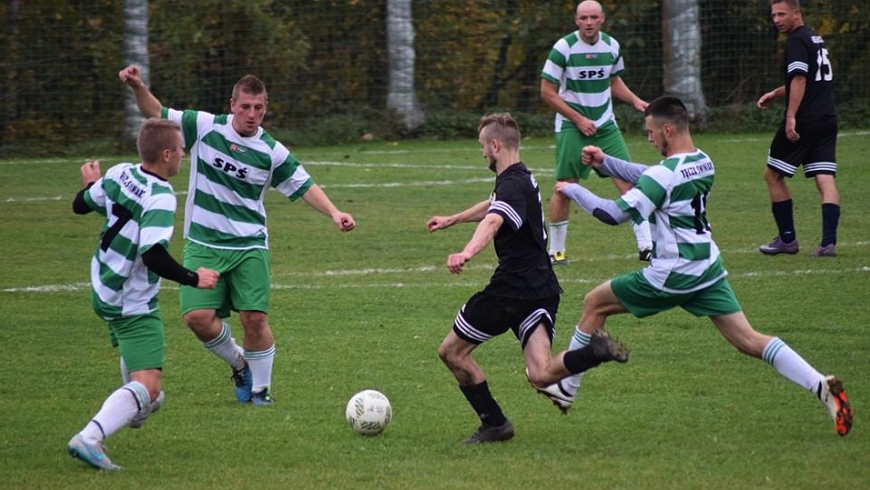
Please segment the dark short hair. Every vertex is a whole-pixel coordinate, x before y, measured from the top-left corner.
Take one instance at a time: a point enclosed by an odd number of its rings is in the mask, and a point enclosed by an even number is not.
[[[787,6],[793,10],[797,10],[801,8],[800,7],[799,0],[771,0],[771,5],[775,5],[781,3],[785,3]]]
[[[151,163],[155,163],[160,161],[162,151],[168,149],[175,150],[178,143],[178,135],[181,131],[180,125],[175,121],[153,118],[149,118],[144,121],[139,130],[137,141],[137,147],[140,158],[143,162]]]
[[[233,87],[232,97],[234,100],[238,99],[240,93],[244,93],[254,95],[264,94],[264,98],[268,101],[268,97],[265,85],[260,79],[253,75],[249,74],[242,77]]]
[[[488,142],[497,139],[508,148],[513,149],[518,149],[521,136],[518,125],[509,113],[493,113],[481,117],[478,127],[478,133],[483,135],[486,131],[485,138]]]
[[[661,96],[650,102],[644,112],[644,117],[651,117],[659,123],[671,123],[678,131],[684,131],[688,130],[689,124],[689,117],[687,109],[684,103],[678,97],[670,96]]]

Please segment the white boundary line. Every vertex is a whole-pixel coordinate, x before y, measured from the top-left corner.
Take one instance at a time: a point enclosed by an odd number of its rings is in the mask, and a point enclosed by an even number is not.
[[[467,148],[426,148],[371,150],[363,150],[358,153],[364,155],[380,155],[432,153],[469,152],[479,153],[482,151],[475,145],[471,145]],[[72,165],[81,165],[87,158],[64,158],[32,159],[0,159],[0,166],[13,165],[67,164]],[[770,137],[749,137],[743,138],[739,137],[724,139],[727,134],[719,135],[723,137],[722,141],[735,143],[748,142],[769,141],[772,137],[772,132]],[[291,149],[291,151],[298,156],[304,154],[309,150],[315,153],[322,154],[346,155],[348,151],[319,152],[314,148]],[[837,135],[840,138],[856,137],[870,135],[870,130],[858,130],[857,131],[841,132]],[[555,144],[521,145],[521,149],[534,150],[555,148]],[[303,165],[309,165],[309,160],[302,160]],[[446,146],[451,142],[445,142]],[[105,158],[117,158],[111,156]],[[706,135],[699,136],[706,137]]]
[[[416,187],[451,186],[468,184],[489,183],[494,183],[494,177],[479,177],[473,178],[454,180],[422,181],[404,182],[368,183],[330,184],[319,185],[324,189],[349,188],[383,188]],[[66,199],[72,199],[72,196],[66,197],[59,195],[57,196],[39,196],[17,197],[10,197],[0,200],[0,203],[14,203],[56,201],[60,201]],[[187,195],[187,191],[176,191],[176,195],[181,196]],[[442,167],[442,169],[456,170],[459,167]],[[274,188],[270,188],[269,192],[277,192]]]
[[[434,165],[406,163],[379,163],[321,160],[305,160],[302,165],[313,167],[321,166],[344,167],[350,167],[359,169],[372,168],[410,169],[417,170],[479,171],[484,165]],[[326,184],[320,186],[325,189],[334,188],[387,188],[408,187],[443,186],[494,182],[492,177],[455,180],[447,180],[416,182],[406,182],[335,184]],[[362,155],[428,153],[469,152],[480,153],[479,148],[440,149],[436,148],[407,150],[403,149],[362,151]],[[49,196],[0,197],[0,203],[42,202],[69,199],[61,195]],[[47,160],[12,160],[0,161],[0,165],[59,164],[80,163],[65,159],[49,159]],[[736,143],[762,141],[764,138],[732,138],[723,141]],[[870,135],[870,131],[855,131],[857,132],[841,133],[839,137],[861,136]],[[534,172],[542,175],[553,172],[553,168],[530,168]],[[554,148],[554,145],[530,145],[520,149],[543,149]],[[178,191],[176,195],[186,195],[185,191]]]
[[[464,287],[482,287],[485,282],[451,281],[440,283],[425,281],[382,283],[364,283],[316,285],[312,284],[273,282],[272,290],[311,290],[334,289],[391,289],[443,287],[447,288]],[[870,274],[870,266],[861,266],[853,269],[806,269],[758,271],[728,274],[730,278],[748,278],[787,277],[838,274]],[[422,266],[417,268],[381,269],[370,269],[327,271],[319,273],[286,274],[290,276],[326,278],[339,276],[368,275],[374,274],[381,275],[436,272],[443,270],[444,266]],[[90,288],[90,284],[85,282],[78,283],[19,287],[0,289],[0,293],[45,293],[86,291]],[[585,278],[560,278],[560,283],[577,284],[598,284],[607,279]],[[479,264],[474,269],[492,269],[495,265]],[[177,289],[175,285],[164,282],[161,289]]]

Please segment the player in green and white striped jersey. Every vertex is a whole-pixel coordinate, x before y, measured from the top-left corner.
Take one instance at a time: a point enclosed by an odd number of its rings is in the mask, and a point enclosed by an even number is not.
[[[556,112],[555,126],[556,138],[556,181],[574,182],[588,178],[591,168],[581,164],[580,157],[583,146],[596,144],[609,154],[624,159],[631,159],[613,113],[612,96],[630,104],[639,111],[643,111],[648,104],[632,92],[620,77],[625,68],[618,41],[600,30],[605,18],[602,6],[594,0],[587,0],[578,4],[574,21],[578,29],[557,41],[550,52],[541,74],[541,99]],[[568,264],[565,253],[570,200],[554,191],[549,206],[549,252],[554,265]],[[640,260],[649,261],[651,248],[649,224],[644,221],[633,225]],[[631,188],[630,184],[614,177],[613,182],[622,194]]]
[[[666,96],[651,102],[645,111],[648,139],[666,158],[657,165],[648,167],[607,156],[600,148],[592,146],[583,149],[583,161],[635,185],[633,189],[615,201],[603,199],[577,184],[557,183],[556,190],[572,199],[584,210],[602,222],[612,225],[649,218],[655,240],[651,263],[645,269],[619,276],[596,287],[585,296],[582,314],[571,342],[571,350],[589,344],[591,334],[604,328],[606,320],[611,315],[629,313],[641,319],[679,306],[697,316],[708,316],[722,335],[741,353],[764,360],[784,376],[814,394],[825,404],[839,434],[846,435],[852,426],[852,412],[840,379],[821,374],[780,339],[755,331],[747,320],[729,283],[707,219],[706,206],[716,171],[710,158],[694,146],[689,130],[689,116],[684,104],[677,98]],[[570,377],[541,390],[565,412],[579,389],[580,377]]]
[[[185,208],[185,266],[206,266],[221,271],[221,278],[215,291],[203,291],[183,286],[180,292],[181,310],[187,325],[208,350],[231,366],[237,401],[259,405],[272,405],[271,380],[275,350],[274,339],[268,320],[271,269],[264,201],[267,191],[272,187],[294,201],[300,198],[312,207],[329,217],[340,231],[351,231],[355,225],[353,217],[337,208],[285,146],[278,142],[261,127],[267,110],[268,100],[265,84],[252,75],[243,76],[235,85],[230,100],[230,114],[218,115],[192,110],[180,111],[164,107],[143,82],[138,67],[131,65],[119,72],[119,78],[131,87],[139,109],[148,117],[160,117],[180,122],[186,147],[191,153],[189,192]],[[238,311],[244,331],[243,348],[237,345],[225,320],[232,311]]]
[[[173,230],[177,199],[168,179],[177,174],[184,153],[179,124],[150,118],[140,128],[138,144],[142,164],[124,163],[112,166],[102,178],[98,161],[88,161],[81,168],[84,187],[75,197],[72,208],[78,215],[95,211],[106,218],[98,245],[91,262],[92,301],[95,312],[108,323],[112,342],[120,351],[123,385],[108,397],[100,410],[68,444],[69,453],[96,468],[108,470],[117,469],[102,450],[102,440],[125,426],[139,427],[150,414],[162,405],[164,398],[161,383],[165,344],[163,323],[157,298],[162,277],[195,287],[214,288],[219,274],[212,270],[201,268],[194,272],[184,268],[167,253]]]
[[[147,171],[141,164],[122,163],[111,167],[102,178],[84,192],[82,197],[89,210],[93,210],[107,218],[101,238],[100,246],[95,251],[91,265],[92,299],[95,312],[106,320],[158,312],[157,295],[160,284],[160,277],[148,269],[140,256],[156,244],[166,249],[173,232],[175,212],[177,205],[173,188],[168,181]]]

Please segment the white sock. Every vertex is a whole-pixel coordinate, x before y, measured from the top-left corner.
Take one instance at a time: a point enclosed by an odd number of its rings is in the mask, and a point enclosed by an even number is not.
[[[252,392],[258,392],[271,386],[271,377],[275,353],[274,343],[270,348],[262,351],[251,351],[245,350],[244,355],[250,368],[252,377]]]
[[[572,396],[576,396],[578,390],[584,373],[578,373],[562,379],[561,382],[562,389]],[[575,350],[589,345],[592,336],[581,331],[576,327],[569,343],[568,350]]]
[[[825,377],[810,365],[798,354],[794,351],[778,337],[774,337],[765,347],[762,353],[762,359],[773,367],[783,376],[818,396],[820,382],[825,382]]]
[[[652,249],[652,240],[649,222],[646,220],[640,224],[632,223],[632,228],[635,234],[638,250],[645,250]]]
[[[152,413],[160,408],[165,400],[165,392],[160,391],[157,398],[151,400],[149,407],[144,414],[141,410],[136,416],[144,422]],[[160,400],[161,395],[163,396],[163,401]]]
[[[99,442],[126,426],[140,410],[140,407],[150,407],[150,398],[147,388],[139,382],[132,381],[114,391],[104,402],[100,410],[80,433],[87,440],[93,442]]]
[[[568,220],[556,222],[551,222],[548,227],[549,229],[549,252],[551,255],[556,252],[564,252],[567,234]]]
[[[219,335],[215,338],[207,342],[203,342],[203,346],[235,369],[241,369],[244,365],[245,360],[243,349],[238,346],[231,334],[230,327],[226,322],[222,322],[222,329]]]

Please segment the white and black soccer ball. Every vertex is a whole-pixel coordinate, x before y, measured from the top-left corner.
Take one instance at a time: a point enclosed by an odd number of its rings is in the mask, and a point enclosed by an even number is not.
[[[385,429],[392,419],[392,411],[390,402],[384,394],[376,390],[368,389],[354,394],[350,399],[346,408],[346,417],[349,424],[355,432],[365,435],[375,435],[380,433]]]

